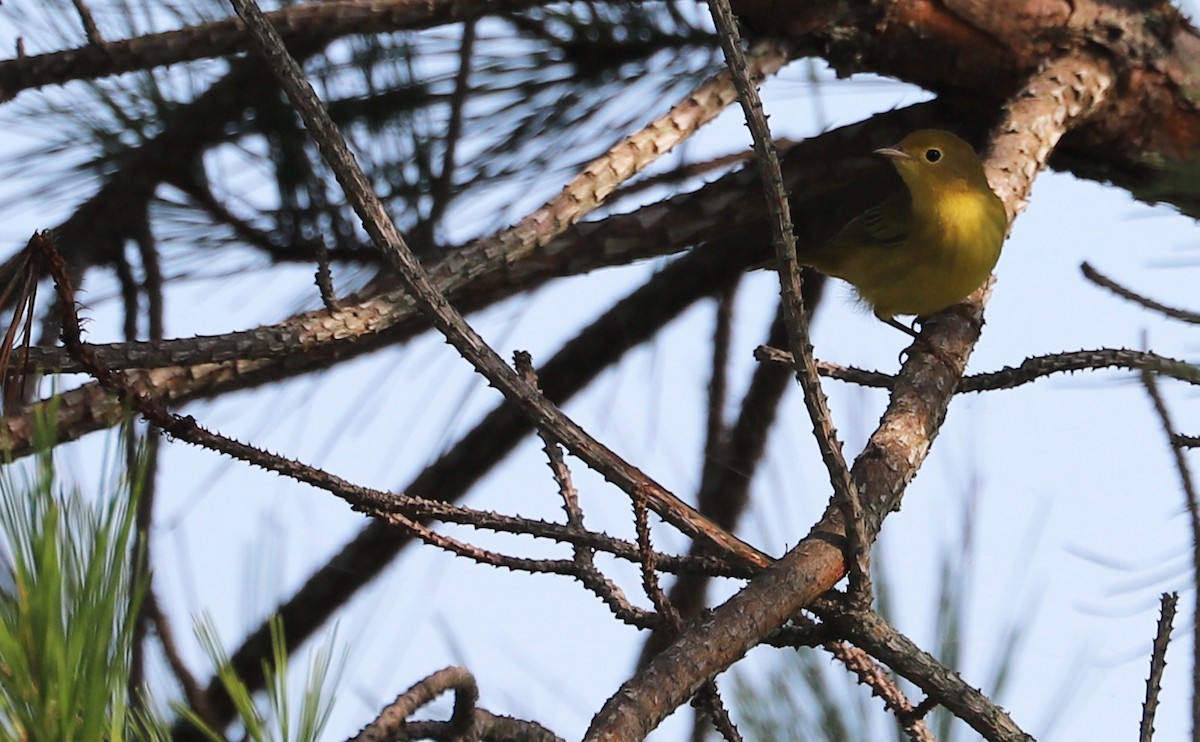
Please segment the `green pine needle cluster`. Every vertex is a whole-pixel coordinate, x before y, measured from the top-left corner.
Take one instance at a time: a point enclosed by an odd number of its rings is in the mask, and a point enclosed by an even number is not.
[[[59,484],[51,454],[45,450],[30,469],[9,465],[0,475],[0,538],[3,542],[3,592],[0,596],[0,735],[10,740],[56,740],[60,742],[166,738],[154,732],[159,726],[130,703],[128,683],[134,627],[146,585],[140,557],[133,554],[136,484],[126,483],[101,502],[89,502],[79,491]]]
[[[136,623],[148,583],[143,554],[137,551],[135,520],[140,478],[127,472],[101,496],[91,497],[59,482],[51,451],[47,446],[31,466],[7,465],[0,469],[0,739],[17,741],[106,742],[170,740],[169,724],[155,713],[144,689],[130,688],[131,662]],[[233,672],[210,621],[201,621],[196,630],[200,643],[237,708],[240,726],[247,738],[259,742],[316,742],[330,715],[332,696],[330,689],[342,669],[333,660],[332,639],[313,654],[298,707],[289,707],[288,656],[281,620],[272,621],[273,658],[263,666],[268,682],[264,698],[256,698]],[[176,711],[199,727],[210,740],[226,740],[191,711],[176,704]]]

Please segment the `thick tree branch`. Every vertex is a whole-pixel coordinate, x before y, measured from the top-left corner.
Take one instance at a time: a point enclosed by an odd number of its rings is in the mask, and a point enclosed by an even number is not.
[[[1105,59],[1119,85],[1111,92],[1105,114],[1074,128],[1055,154],[1051,166],[1082,178],[1114,183],[1149,203],[1169,202],[1191,216],[1200,215],[1200,181],[1195,176],[1195,161],[1200,152],[1200,101],[1193,92],[1200,88],[1200,36],[1177,7],[1168,2],[1117,3],[1100,0],[889,0],[855,3],[827,0],[782,4],[768,0],[735,0],[734,11],[751,27],[808,42],[842,75],[867,72],[898,78],[936,93],[966,99],[982,110],[994,110],[1048,59],[1082,55]]]

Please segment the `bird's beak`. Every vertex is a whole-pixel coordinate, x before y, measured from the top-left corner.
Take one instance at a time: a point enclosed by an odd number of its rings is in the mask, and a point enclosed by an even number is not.
[[[912,156],[894,147],[888,147],[875,150],[874,153],[895,161],[902,161],[911,160]]]

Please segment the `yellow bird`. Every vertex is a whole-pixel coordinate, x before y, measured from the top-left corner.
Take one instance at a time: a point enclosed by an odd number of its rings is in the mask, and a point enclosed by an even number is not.
[[[907,187],[849,222],[840,232],[824,243],[812,248],[798,247],[798,263],[849,282],[879,319],[913,336],[915,332],[894,320],[895,315],[928,316],[963,300],[987,280],[999,257],[1009,224],[1004,205],[989,187],[979,158],[969,144],[948,131],[920,130],[907,135],[897,146],[875,151],[891,160]]]

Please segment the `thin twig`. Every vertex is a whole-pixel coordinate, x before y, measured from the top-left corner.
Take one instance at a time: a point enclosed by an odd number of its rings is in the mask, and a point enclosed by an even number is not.
[[[1100,273],[1088,263],[1084,261],[1081,265],[1081,271],[1087,279],[1121,297],[1169,317],[1193,324],[1200,324],[1200,313],[1168,306],[1149,298],[1136,293]]]
[[[87,38],[90,44],[99,46],[105,43],[96,23],[89,9],[83,0],[72,0],[75,8],[79,15]]]
[[[153,621],[150,605],[151,548],[154,502],[156,497],[161,445],[161,435],[157,429],[147,425],[144,435],[139,436],[134,420],[130,418],[126,423],[122,432],[125,440],[125,469],[137,478],[132,485],[136,490],[135,537],[130,556],[130,570],[139,582],[145,579],[147,595],[140,605],[135,621],[130,662],[131,671],[128,686],[131,698],[136,705],[144,700],[145,660],[149,629]]]
[[[927,742],[933,739],[923,719],[929,709],[923,709],[921,704],[913,706],[895,681],[870,654],[858,647],[845,642],[836,636],[831,626],[816,621],[803,612],[793,616],[789,624],[766,639],[764,643],[772,646],[796,649],[820,647],[827,651],[850,671],[877,696],[883,700],[886,708],[893,712],[911,739]],[[839,600],[844,603],[844,596],[839,596]]]
[[[1172,444],[1181,448],[1196,448],[1200,447],[1200,436],[1193,436],[1181,434],[1174,434],[1172,437]]]
[[[209,696],[187,667],[178,647],[170,620],[162,610],[152,584],[147,589],[144,603],[148,616],[155,627],[163,654],[174,678],[181,688],[189,706],[197,715],[213,726],[221,727],[217,715],[211,707]]]
[[[650,529],[648,516],[649,512],[645,498],[634,495],[633,504],[637,541],[641,555],[640,564],[643,588],[658,612],[673,634],[677,634],[683,629],[683,620],[662,589],[657,576],[654,552],[651,541]]]
[[[712,466],[724,459],[727,429],[724,414],[728,385],[728,367],[737,284],[732,284],[717,296],[710,365],[711,373],[707,396],[704,450],[704,467]]]
[[[697,695],[695,702],[698,708],[702,709],[711,722],[713,726],[722,737],[729,742],[743,742],[744,738],[740,733],[720,695],[715,681],[710,681]]]
[[[828,642],[823,647],[846,667],[860,682],[871,690],[872,695],[879,697],[883,702],[885,707],[895,715],[906,735],[914,742],[936,742],[923,718],[924,714],[914,707],[893,679],[874,660],[868,653],[857,647],[841,642]]]
[[[326,310],[331,316],[336,314],[340,308],[339,302],[333,281],[330,252],[323,239],[318,238],[312,241],[317,266],[314,278],[314,283],[318,288],[322,303]]]
[[[1194,385],[1200,385],[1200,366],[1147,351],[1118,348],[1095,349],[1064,352],[1027,358],[1016,367],[1007,366],[997,371],[974,374],[964,377],[956,390],[957,393],[980,392],[1015,388],[1054,374],[1110,368],[1144,369]],[[817,361],[818,372],[823,376],[868,387],[892,389],[896,379],[894,375],[845,366],[825,361]],[[792,365],[792,355],[787,351],[763,344],[754,351],[755,358],[761,362]]]
[[[447,739],[454,738],[455,734],[467,739],[478,739],[478,733],[473,724],[475,705],[479,697],[478,686],[472,674],[463,667],[449,667],[432,674],[413,685],[382,710],[379,716],[348,742],[380,742],[401,738],[409,717],[414,713],[448,690],[455,691],[455,702],[450,725],[457,728]],[[465,729],[470,729],[473,736],[466,736]]]
[[[1178,592],[1162,593],[1160,601],[1160,615],[1157,625],[1157,631],[1152,646],[1149,674],[1146,683],[1146,692],[1139,732],[1139,742],[1151,742],[1154,731],[1154,723],[1159,700],[1162,678],[1166,665],[1165,655],[1168,648],[1178,599]]]
[[[459,55],[459,68],[455,80],[455,87],[450,100],[450,109],[444,142],[444,150],[440,169],[431,183],[429,196],[432,202],[427,220],[429,225],[429,237],[432,245],[437,223],[444,213],[453,194],[454,179],[457,167],[456,158],[457,147],[462,134],[463,105],[470,92],[470,80],[476,35],[476,22],[472,20],[463,24]]]
[[[1144,370],[1142,374],[1142,381],[1163,429],[1170,443],[1175,465],[1185,496],[1185,502],[1191,530],[1193,575],[1200,580],[1200,502],[1183,447],[1175,444],[1174,427],[1169,410],[1152,373]],[[1200,665],[1195,664],[1200,661],[1200,591],[1196,592],[1193,607],[1193,676],[1192,713],[1193,729],[1200,735]]]
[[[0,306],[10,298],[14,296],[12,318],[0,343],[0,392],[4,413],[10,415],[26,402],[30,374],[27,363],[30,353],[32,324],[38,281],[42,269],[38,267],[32,241],[14,258],[19,266],[12,279],[0,292]],[[16,364],[12,363],[12,354],[16,349],[22,361]],[[20,348],[16,347],[20,337]]]
[[[846,561],[854,598],[869,604],[870,585],[869,568],[869,542],[863,530],[864,515],[858,492],[845,461],[814,361],[795,245],[795,235],[779,162],[757,89],[748,75],[739,31],[728,0],[708,0],[727,65],[731,72],[748,127],[751,131],[765,198],[770,216],[769,220],[778,267],[790,349],[797,360],[796,371],[821,455],[834,491],[833,500],[843,511],[846,535]]]
[[[617,618],[628,624],[645,629],[655,628],[661,624],[657,616],[632,604],[621,589],[595,566],[594,556],[595,550],[588,545],[576,543],[572,545],[576,576],[584,586],[603,601]],[[539,429],[538,433],[543,442],[543,447],[563,501],[567,519],[567,527],[582,533],[587,533],[584,523],[584,517],[570,471],[566,464],[557,440],[547,430]],[[538,387],[539,382],[529,352],[517,350],[514,354],[514,366],[530,386]],[[638,546],[639,561],[644,558],[640,542]]]
[[[134,241],[138,249],[143,276],[139,284],[139,292],[146,297],[147,336],[151,342],[161,342],[165,335],[164,312],[164,287],[165,283],[157,244],[148,220],[140,220],[135,232]],[[128,336],[128,340],[136,340],[136,334]]]

